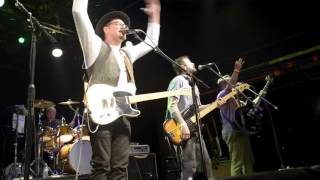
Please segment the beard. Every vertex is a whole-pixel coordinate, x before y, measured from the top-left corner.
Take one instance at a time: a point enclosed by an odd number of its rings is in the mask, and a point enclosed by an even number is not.
[[[189,67],[188,72],[192,74],[196,74],[197,73],[197,69],[194,67],[191,68],[190,69]]]

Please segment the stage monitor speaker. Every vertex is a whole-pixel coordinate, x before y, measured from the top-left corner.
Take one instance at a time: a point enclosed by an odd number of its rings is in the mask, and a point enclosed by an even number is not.
[[[128,169],[128,180],[158,180],[157,165],[156,158],[156,154],[154,153],[145,153],[147,154],[135,155],[130,155]]]
[[[320,178],[320,165],[318,166],[304,167],[296,168],[292,168],[275,171],[263,172],[256,173],[251,175],[240,176],[230,177],[223,178],[223,180],[273,180],[319,180]]]

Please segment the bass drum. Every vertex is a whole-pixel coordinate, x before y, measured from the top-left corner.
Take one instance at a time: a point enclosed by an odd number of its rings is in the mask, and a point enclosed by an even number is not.
[[[90,174],[92,169],[92,167],[90,163],[92,156],[92,149],[90,141],[84,140],[80,140],[72,144],[67,144],[61,148],[59,154],[60,156],[60,160],[62,161],[62,169],[64,173],[74,173],[78,170],[79,175],[80,174]]]

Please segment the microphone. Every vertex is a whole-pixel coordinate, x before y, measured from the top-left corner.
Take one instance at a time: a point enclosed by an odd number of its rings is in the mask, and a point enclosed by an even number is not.
[[[199,72],[200,71],[204,69],[213,65],[215,65],[215,63],[206,63],[208,64],[200,65],[198,67]]]
[[[127,35],[136,34],[142,32],[144,32],[140,29],[122,29],[121,32],[126,34]]]

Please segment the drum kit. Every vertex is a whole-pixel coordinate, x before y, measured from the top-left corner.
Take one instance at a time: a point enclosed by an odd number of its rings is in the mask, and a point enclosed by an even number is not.
[[[39,122],[37,132],[40,141],[37,146],[38,152],[38,159],[41,159],[42,164],[44,163],[46,167],[49,167],[49,174],[55,175],[68,174],[72,174],[76,173],[81,174],[91,174],[91,167],[90,163],[92,154],[92,150],[90,140],[89,132],[87,127],[85,123],[81,122],[82,116],[78,113],[79,109],[78,107],[76,110],[71,106],[75,105],[80,104],[80,102],[68,100],[68,101],[57,103],[63,106],[67,106],[75,113],[73,120],[68,124],[63,116],[56,127],[52,127],[45,122],[43,122],[43,111],[56,105],[51,101],[40,99],[42,100],[35,100],[34,107],[40,109],[39,116]],[[77,125],[73,128],[74,124],[78,124]]]

